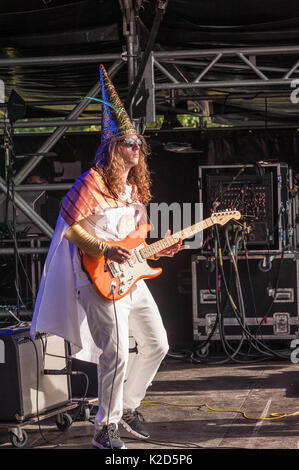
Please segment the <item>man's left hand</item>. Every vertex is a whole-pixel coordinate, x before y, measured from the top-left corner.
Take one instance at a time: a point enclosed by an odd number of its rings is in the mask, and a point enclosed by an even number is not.
[[[189,248],[189,246],[187,245],[182,245],[182,239],[179,239],[175,244],[162,250],[156,254],[157,257],[161,257],[165,256],[168,257],[172,257],[177,253],[185,249]],[[165,238],[171,235],[171,231],[169,229],[165,235]]]

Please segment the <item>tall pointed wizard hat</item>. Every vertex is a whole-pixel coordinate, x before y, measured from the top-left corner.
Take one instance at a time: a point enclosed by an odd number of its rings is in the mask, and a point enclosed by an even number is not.
[[[137,132],[132,123],[110,79],[109,78],[104,66],[101,63],[100,68],[100,75],[102,94],[102,115],[101,138],[101,142],[102,144],[108,141],[111,137],[123,136],[131,134],[136,134]]]

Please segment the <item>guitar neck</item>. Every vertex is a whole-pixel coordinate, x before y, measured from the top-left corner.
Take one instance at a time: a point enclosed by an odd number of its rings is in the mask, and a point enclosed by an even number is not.
[[[213,225],[214,223],[211,218],[208,218],[191,226],[180,231],[179,231],[172,235],[146,246],[146,247],[141,249],[140,252],[143,258],[149,258],[155,255],[164,249],[169,247],[177,243],[180,239],[182,240],[193,237],[197,233]]]

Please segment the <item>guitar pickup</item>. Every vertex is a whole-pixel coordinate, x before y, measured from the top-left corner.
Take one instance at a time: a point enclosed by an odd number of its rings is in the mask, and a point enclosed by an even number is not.
[[[132,257],[127,260],[127,261],[130,267],[134,267],[134,262],[132,258]]]
[[[139,251],[140,250],[135,250],[134,253],[138,262],[142,263],[144,260]]]
[[[108,262],[108,266],[113,277],[117,277],[119,275],[119,271],[115,266],[114,262],[110,262],[109,264]]]

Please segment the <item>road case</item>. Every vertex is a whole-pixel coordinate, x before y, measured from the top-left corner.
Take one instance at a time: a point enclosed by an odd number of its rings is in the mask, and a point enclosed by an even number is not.
[[[267,252],[248,256],[240,255],[236,259],[229,256],[223,256],[223,277],[220,267],[216,276],[216,262],[214,256],[192,255],[192,290],[193,312],[193,340],[220,340],[220,326],[226,339],[240,339],[245,330],[249,331],[251,335],[265,339],[289,339],[298,337],[298,288],[299,254],[295,253],[273,254]],[[231,296],[231,300],[237,306],[237,314],[227,294],[227,289]],[[217,327],[211,336],[211,334],[217,319]],[[233,258],[236,262],[236,269],[234,263]],[[216,289],[220,295],[216,295]]]

